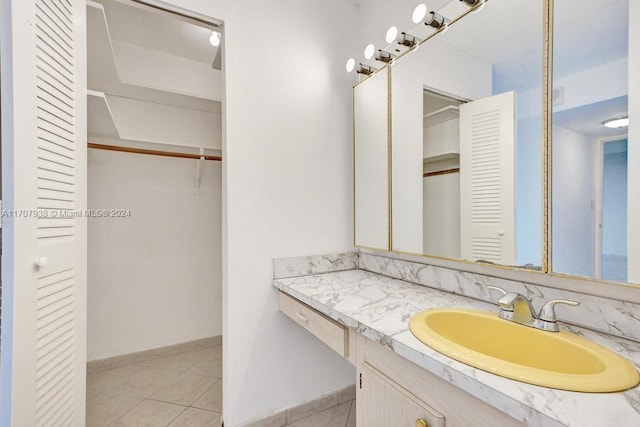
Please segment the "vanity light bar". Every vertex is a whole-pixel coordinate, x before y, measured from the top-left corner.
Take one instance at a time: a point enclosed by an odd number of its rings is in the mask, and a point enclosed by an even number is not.
[[[426,26],[434,28],[438,32],[445,32],[450,22],[447,18],[432,10],[428,11],[427,4],[421,3],[413,9],[412,20],[416,25],[422,23]],[[396,57],[390,53],[381,49],[375,50],[374,44],[370,44],[365,48],[364,55],[365,59],[369,60],[373,58],[377,61],[388,63],[392,62]],[[397,44],[410,48],[410,49],[418,46],[421,40],[414,36],[403,31],[397,39]],[[473,9],[473,13],[478,12],[484,8],[487,0],[458,0]],[[378,70],[376,68],[360,63],[356,69],[356,73],[368,75]],[[393,43],[398,33],[397,27],[391,26],[387,31],[385,39],[388,44]],[[355,61],[351,57],[346,64],[347,73],[353,71],[355,67]],[[399,54],[403,51],[395,49]]]

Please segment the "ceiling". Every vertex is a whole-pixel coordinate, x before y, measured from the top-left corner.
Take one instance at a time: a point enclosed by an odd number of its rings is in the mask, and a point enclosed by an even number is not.
[[[599,138],[623,134],[627,132],[626,128],[611,129],[606,127],[602,124],[605,120],[627,116],[628,108],[628,101],[627,96],[619,97],[553,113],[553,124],[557,125],[594,138]]]
[[[126,4],[117,0],[96,0],[104,5],[105,13],[108,22],[111,38],[117,41],[136,45],[153,50],[207,64],[213,64],[218,54],[218,48],[211,45],[209,39],[212,30],[164,12],[158,11],[133,4]]]

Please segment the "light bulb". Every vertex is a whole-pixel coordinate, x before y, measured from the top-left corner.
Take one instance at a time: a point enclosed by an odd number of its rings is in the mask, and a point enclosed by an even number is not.
[[[623,118],[619,118],[607,120],[603,123],[604,126],[608,128],[617,128],[628,127],[629,123],[629,118],[627,117],[621,117]]]
[[[417,24],[423,21],[427,13],[427,7],[424,3],[417,6],[416,6],[413,12],[412,16],[412,20],[414,24]]]
[[[387,30],[385,39],[388,44],[390,44],[397,40],[396,39],[398,34],[398,30],[396,26],[392,26]]]
[[[349,58],[346,63],[346,71],[350,73],[351,72],[354,70],[355,66],[355,59],[353,58]]]
[[[220,46],[221,40],[221,33],[217,31],[212,31],[211,35],[209,40],[211,45],[216,47],[219,46]]]
[[[375,46],[372,44],[368,44],[365,49],[364,52],[364,58],[368,60],[372,58],[375,52]]]

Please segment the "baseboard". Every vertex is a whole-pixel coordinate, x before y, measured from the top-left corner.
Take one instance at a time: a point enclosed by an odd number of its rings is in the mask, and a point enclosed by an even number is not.
[[[155,357],[167,356],[210,346],[222,344],[222,336],[215,336],[158,348],[151,349],[138,352],[121,355],[87,362],[87,373],[94,373],[134,363]]]
[[[242,427],[284,427],[295,422],[335,407],[349,401],[355,400],[356,389],[355,385],[351,385],[335,392],[325,395],[313,400],[291,408],[283,410],[260,419],[243,424]],[[221,425],[224,426],[224,421]]]

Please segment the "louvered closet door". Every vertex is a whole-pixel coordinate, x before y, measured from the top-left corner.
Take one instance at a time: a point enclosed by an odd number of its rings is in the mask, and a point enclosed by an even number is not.
[[[14,216],[5,218],[2,267],[2,364],[0,425],[5,426],[85,426],[86,318],[86,218],[76,215],[86,208],[86,5],[84,0],[2,0],[2,57],[3,207]]]
[[[463,259],[474,260],[483,260],[506,265],[516,265],[515,204],[515,92],[507,92],[502,94],[461,105],[460,110],[460,174],[461,198],[460,202],[461,216],[461,255]]]

